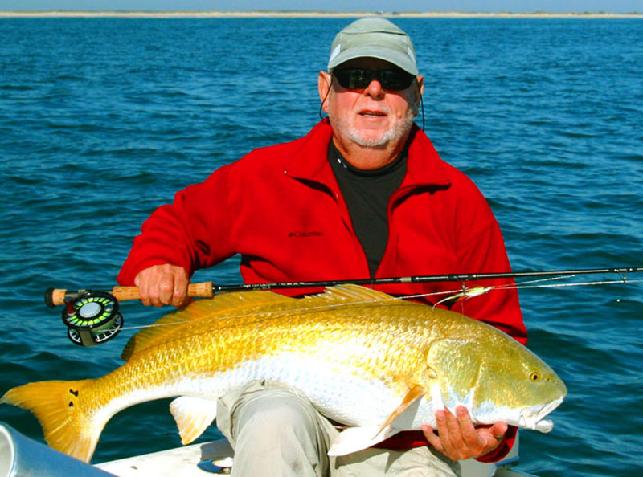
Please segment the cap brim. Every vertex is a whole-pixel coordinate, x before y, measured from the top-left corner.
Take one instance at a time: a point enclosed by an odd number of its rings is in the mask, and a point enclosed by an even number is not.
[[[395,65],[414,76],[419,74],[415,63],[406,55],[396,50],[379,47],[366,47],[352,48],[340,53],[331,60],[328,65],[328,70],[331,71],[341,64],[353,59],[365,57],[370,57],[383,60]]]

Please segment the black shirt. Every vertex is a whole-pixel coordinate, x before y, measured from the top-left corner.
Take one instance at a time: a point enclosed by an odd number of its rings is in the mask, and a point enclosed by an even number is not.
[[[360,170],[353,167],[345,161],[331,139],[328,151],[328,159],[348,208],[353,227],[367,258],[370,273],[373,277],[385,252],[388,236],[388,220],[387,207],[392,193],[401,185],[407,169],[407,153],[406,148],[394,162],[380,169],[374,170]]]

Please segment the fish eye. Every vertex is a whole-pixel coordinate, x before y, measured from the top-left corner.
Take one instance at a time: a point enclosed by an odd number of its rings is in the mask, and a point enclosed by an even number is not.
[[[536,372],[532,372],[529,377],[531,381],[536,381],[540,379],[541,378],[540,374]]]

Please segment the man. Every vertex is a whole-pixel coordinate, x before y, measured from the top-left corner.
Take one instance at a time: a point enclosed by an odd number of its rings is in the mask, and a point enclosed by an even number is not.
[[[245,282],[301,281],[453,273],[507,271],[509,265],[499,228],[483,196],[465,175],[440,160],[426,135],[413,124],[424,88],[423,77],[418,73],[412,40],[393,23],[377,17],[355,21],[335,36],[327,71],[319,73],[318,90],[327,119],[321,121],[306,136],[295,141],[255,150],[236,163],[219,168],[207,180],[177,193],[173,204],[158,208],[145,223],[119,276],[120,283],[138,285],[144,303],[149,305],[184,304],[188,277],[198,268],[210,266],[237,253],[241,255],[241,272]],[[458,460],[473,457],[483,461],[495,461],[507,453],[516,432],[502,423],[474,428],[465,408],[437,412],[437,430],[403,432],[376,447],[330,461],[325,453],[337,432],[331,423],[295,392],[273,383],[255,383],[221,399],[216,424],[236,448],[233,474],[246,476],[401,475],[458,475]],[[524,342],[526,337],[515,290],[504,290],[457,303],[457,311],[488,322]],[[379,288],[397,296],[426,294],[427,303],[440,301],[430,294],[453,288],[453,284],[423,285],[399,284]],[[321,290],[299,290],[305,294]]]

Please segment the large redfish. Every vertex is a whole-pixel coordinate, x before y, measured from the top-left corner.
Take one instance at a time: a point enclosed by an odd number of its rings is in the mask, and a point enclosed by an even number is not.
[[[162,318],[157,325],[134,336],[122,354],[127,363],[103,377],[78,381],[48,381],[31,383],[8,390],[0,402],[27,408],[38,417],[50,446],[82,460],[90,461],[103,427],[116,412],[140,402],[178,396],[170,406],[184,444],[195,440],[214,420],[218,397],[255,379],[280,382],[305,395],[322,414],[349,427],[337,437],[329,453],[335,456],[366,448],[404,429],[419,429],[424,422],[435,426],[435,410],[465,405],[476,423],[502,422],[547,432],[553,423],[543,418],[560,404],[566,393],[565,385],[545,363],[519,343],[493,327],[459,314],[401,300],[366,288],[350,285],[331,288],[321,295],[296,300],[269,292],[244,292],[223,294],[212,300],[202,300]]]

